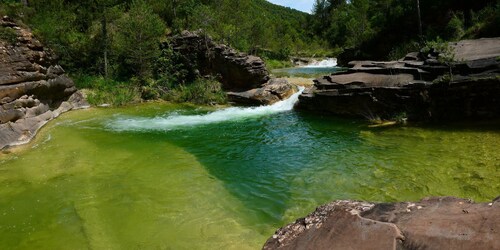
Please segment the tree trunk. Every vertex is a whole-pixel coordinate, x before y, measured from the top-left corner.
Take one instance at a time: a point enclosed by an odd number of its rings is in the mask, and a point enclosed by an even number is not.
[[[421,20],[421,16],[420,5],[419,0],[416,0],[417,4],[418,21],[419,29],[419,35],[421,39],[423,36],[422,24]]]
[[[25,6],[29,6],[29,4],[28,0],[21,0],[21,3]]]
[[[101,20],[103,41],[103,46],[104,66],[104,75],[106,81],[108,78],[108,40],[107,23],[107,19],[105,11],[105,8],[103,8],[103,15]]]

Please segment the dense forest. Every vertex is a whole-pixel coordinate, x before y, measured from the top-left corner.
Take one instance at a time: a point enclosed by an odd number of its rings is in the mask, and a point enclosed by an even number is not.
[[[262,56],[273,67],[277,61],[287,62],[290,56],[338,56],[345,61],[358,58],[375,59],[398,59],[408,51],[421,49],[427,41],[450,41],[468,38],[500,36],[500,0],[329,0],[315,0],[312,15],[273,4],[263,0],[69,0],[1,0],[0,14],[10,16],[30,27],[39,38],[59,55],[62,66],[73,74],[80,86],[94,88],[101,86],[106,91],[117,91],[105,88],[113,82],[125,82],[142,88],[159,89],[172,88],[176,79],[161,74],[172,74],[172,66],[174,54],[159,46],[170,37],[184,30],[202,30],[219,42],[231,45],[241,51]],[[156,98],[162,94],[154,90],[150,98]],[[170,79],[167,83],[158,80],[166,78]],[[2,30],[0,36],[8,31]],[[121,96],[115,92],[112,96]]]
[[[344,56],[349,59],[357,58],[374,59],[398,59],[408,51],[420,49],[426,42],[435,40],[452,41],[468,38],[491,37],[500,36],[500,0],[479,0],[475,1],[463,0],[345,0],[316,0],[312,16],[308,25],[312,30],[313,34],[328,42],[330,48],[339,47],[344,52]]]

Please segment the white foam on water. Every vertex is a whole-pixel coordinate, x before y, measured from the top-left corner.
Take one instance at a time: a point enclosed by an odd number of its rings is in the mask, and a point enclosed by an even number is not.
[[[327,59],[320,61],[314,61],[307,65],[306,65],[302,67],[309,68],[319,68],[332,67],[336,67],[337,65],[337,59],[335,58],[327,58]]]
[[[298,101],[299,95],[303,92],[304,88],[299,86],[299,91],[287,99],[268,106],[250,107],[232,107],[219,110],[201,115],[181,115],[177,113],[173,113],[163,117],[146,118],[136,117],[122,117],[114,119],[107,124],[107,128],[117,131],[152,131],[157,130],[161,131],[177,129],[184,127],[201,125],[236,120],[273,114],[292,110],[294,106]]]

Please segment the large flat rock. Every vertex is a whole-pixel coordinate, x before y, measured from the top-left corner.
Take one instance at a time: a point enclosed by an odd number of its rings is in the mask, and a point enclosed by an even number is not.
[[[274,249],[359,249],[391,249],[468,250],[473,249],[477,250],[500,249],[500,204],[498,200],[488,203],[475,203],[469,200],[450,197],[436,197],[424,199],[418,202],[382,203],[373,203],[354,201],[335,201],[329,204],[319,207],[312,213],[278,230],[266,243],[263,248],[267,250]]]
[[[481,38],[483,39],[467,40],[463,40],[456,43],[451,43],[454,49],[455,59],[458,61],[470,61],[483,59],[494,58],[500,57],[500,38]]]

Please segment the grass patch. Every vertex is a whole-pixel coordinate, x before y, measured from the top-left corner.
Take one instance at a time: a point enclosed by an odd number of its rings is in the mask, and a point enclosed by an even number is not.
[[[292,62],[288,60],[282,60],[266,59],[265,61],[267,69],[270,70],[282,68],[289,68],[294,66]]]
[[[183,85],[183,84],[177,86],[168,91],[162,98],[168,101],[177,102],[177,103],[188,102],[196,104],[208,104],[212,105],[217,104],[223,104],[227,103],[227,95],[222,89],[221,83],[212,79],[197,79],[196,81],[190,84]]]
[[[73,77],[76,87],[80,89],[87,89],[86,93],[87,101],[92,105],[110,104],[114,106],[121,106],[126,104],[140,101],[140,91],[133,84],[111,80],[106,80],[100,76],[77,75]]]
[[[13,29],[9,27],[6,27],[0,26],[0,40],[2,40],[12,45],[16,43],[17,41],[17,32]]]

